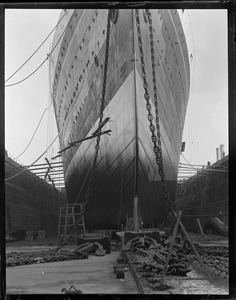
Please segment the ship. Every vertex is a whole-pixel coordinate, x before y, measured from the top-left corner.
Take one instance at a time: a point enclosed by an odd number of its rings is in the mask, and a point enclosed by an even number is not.
[[[87,230],[123,228],[136,209],[138,216],[138,224],[144,228],[163,226],[168,214],[165,192],[154,148],[161,153],[162,164],[166,189],[169,194],[169,201],[174,202],[176,193],[178,168],[184,123],[190,91],[192,53],[188,20],[185,10],[165,9],[71,9],[62,10],[50,50],[49,61],[50,94],[54,108],[59,140],[60,152],[63,163],[67,201],[72,204],[78,203],[85,204],[82,209]],[[147,91],[149,96],[149,104],[145,102]],[[160,138],[153,142],[152,134]],[[153,84],[154,75],[155,79],[156,90]]]

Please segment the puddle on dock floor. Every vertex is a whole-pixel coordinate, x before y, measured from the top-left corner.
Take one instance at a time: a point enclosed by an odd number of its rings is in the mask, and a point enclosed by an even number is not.
[[[218,277],[212,277],[213,281],[211,283],[207,276],[207,275],[194,269],[185,277],[177,276],[166,276],[164,283],[165,284],[172,287],[169,289],[164,291],[154,290],[149,290],[148,294],[185,294],[194,295],[198,294],[207,295],[229,295],[229,285],[227,280],[222,279]]]

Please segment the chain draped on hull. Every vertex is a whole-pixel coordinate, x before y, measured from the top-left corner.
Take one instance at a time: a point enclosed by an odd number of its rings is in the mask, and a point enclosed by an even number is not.
[[[143,10],[143,19],[139,15],[141,10],[75,10],[70,12],[69,27],[60,50],[55,56],[52,66],[54,107],[59,128],[65,127],[60,137],[61,146],[65,148],[75,141],[85,140],[68,149],[63,154],[66,189],[69,203],[83,203],[81,215],[85,215],[85,223],[90,228],[116,228],[126,221],[126,216],[132,216],[135,195],[138,199],[138,212],[146,227],[161,223],[168,218],[168,223],[173,216],[174,208],[173,200],[177,183],[177,170],[179,158],[179,148],[187,103],[188,83],[188,62],[183,54],[188,52],[177,12],[165,10]],[[109,137],[102,135],[103,119],[111,120],[104,126],[112,132]],[[182,51],[174,52],[176,37],[181,43]],[[91,142],[85,141],[87,137],[92,136],[95,131],[99,134]]]

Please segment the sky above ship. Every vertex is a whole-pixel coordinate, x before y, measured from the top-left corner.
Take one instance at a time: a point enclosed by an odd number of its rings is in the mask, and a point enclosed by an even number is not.
[[[29,165],[41,156],[45,151],[57,134],[53,110],[50,97],[49,84],[49,67],[47,57],[53,37],[52,33],[44,44],[22,68],[19,72],[12,76],[27,60],[41,44],[57,24],[61,10],[55,9],[44,10],[40,9],[13,9],[5,11],[5,110],[5,147],[11,157],[16,158],[25,165]],[[187,10],[189,18],[193,44],[193,75],[191,85],[191,90],[182,141],[186,142],[185,151],[180,159],[184,164],[187,160],[190,164],[205,164],[209,161],[212,163],[216,161],[216,149],[223,143],[226,156],[228,152],[228,77],[227,10]],[[39,161],[45,162],[44,157],[51,158],[60,150],[56,140]],[[35,135],[34,134],[41,118],[40,124]]]

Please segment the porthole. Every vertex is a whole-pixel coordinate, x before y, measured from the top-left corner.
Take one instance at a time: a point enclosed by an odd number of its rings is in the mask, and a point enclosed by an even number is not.
[[[99,61],[97,55],[94,56],[94,61],[97,68],[99,65]]]
[[[118,19],[119,10],[117,9],[111,9],[110,12],[111,10],[110,16],[110,20],[111,20],[113,24],[117,24],[116,23]]]

